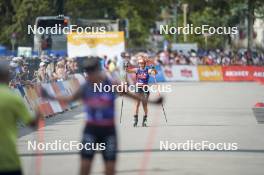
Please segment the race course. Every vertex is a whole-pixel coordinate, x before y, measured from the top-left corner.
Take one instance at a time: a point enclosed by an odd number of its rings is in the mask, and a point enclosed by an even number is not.
[[[148,127],[133,127],[133,112],[134,108],[133,101],[126,98],[124,100],[122,123],[119,123],[119,115],[121,104],[121,97],[116,102],[117,115],[116,124],[118,126],[119,144],[119,148],[117,174],[124,175],[219,175],[227,174],[238,175],[260,175],[264,174],[264,139],[263,135],[264,131],[264,124],[257,124],[253,115],[252,108],[255,103],[264,100],[264,87],[256,83],[214,82],[192,82],[188,83],[182,82],[172,83],[172,93],[162,94],[166,97],[164,105],[169,123],[165,122],[161,106],[149,106],[149,114]],[[34,141],[38,139],[37,133],[27,128],[22,128],[19,136],[18,148],[22,159],[23,169],[26,175],[33,175],[37,170],[36,159],[39,163],[42,175],[56,175],[60,174],[69,175],[73,175],[78,174],[79,168],[79,156],[77,150],[67,151],[62,150],[58,151],[44,151],[42,156],[36,156],[36,152],[27,150],[27,146],[28,140]],[[78,107],[74,109],[46,120],[46,125],[43,129],[45,142],[53,142],[60,139],[62,142],[79,141],[80,139],[84,123],[82,107]],[[188,151],[184,150],[168,151],[160,150],[160,141],[167,141],[171,143],[184,143],[189,140],[196,142],[208,141],[214,143],[237,143],[238,150],[234,151],[211,151],[207,150],[201,151]],[[101,156],[97,155],[96,160],[93,165],[92,174],[97,175],[103,174],[103,164]],[[139,124],[141,125],[143,113],[141,107]],[[158,95],[152,94],[151,98]]]

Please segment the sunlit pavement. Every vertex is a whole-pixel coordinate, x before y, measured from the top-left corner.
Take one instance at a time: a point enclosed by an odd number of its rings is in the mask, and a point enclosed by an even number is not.
[[[122,124],[119,123],[119,116],[121,104],[121,97],[116,101],[117,109],[118,110],[116,124],[118,126],[119,142],[119,148],[117,174],[124,174],[135,175],[139,174],[158,175],[204,175],[221,174],[244,175],[263,174],[264,158],[264,125],[257,124],[252,112],[252,106],[258,101],[263,101],[264,97],[263,93],[264,87],[256,83],[225,83],[221,82],[217,83],[196,83],[172,83],[172,93],[166,93],[165,109],[167,114],[168,123],[165,122],[161,106],[150,106],[149,111],[149,127],[145,128],[139,127],[136,128],[132,127],[133,121],[133,102],[125,97],[122,120]],[[18,146],[20,151],[23,164],[23,168],[26,175],[35,174],[36,169],[36,160],[40,160],[41,165],[40,167],[42,175],[49,175],[68,174],[66,175],[78,174],[79,166],[79,157],[76,149],[70,152],[64,151],[44,151],[43,156],[33,156],[36,152],[27,150],[27,140],[38,140],[38,136],[32,130],[23,128],[19,139]],[[78,141],[80,140],[83,124],[83,117],[82,108],[80,107],[52,118],[47,119],[46,126],[44,129],[44,142],[53,142],[60,139],[63,142]],[[167,141],[171,143],[184,143],[189,140],[196,142],[207,141],[215,143],[223,142],[228,143],[238,143],[238,151],[160,151],[160,141]],[[97,155],[93,167],[92,174],[103,174],[103,167],[101,156]],[[139,125],[141,125],[142,119],[142,108],[141,111]],[[143,151],[150,148],[150,154]],[[151,97],[157,96],[157,94],[152,94]]]

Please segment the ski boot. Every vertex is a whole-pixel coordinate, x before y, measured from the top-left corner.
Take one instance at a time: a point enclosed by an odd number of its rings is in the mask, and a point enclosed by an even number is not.
[[[137,127],[138,119],[138,115],[134,115],[134,122],[133,126],[136,127]]]
[[[143,118],[142,127],[147,127],[147,117],[146,114]]]

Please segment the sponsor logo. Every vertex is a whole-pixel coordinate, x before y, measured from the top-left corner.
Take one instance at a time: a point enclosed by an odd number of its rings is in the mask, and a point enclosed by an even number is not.
[[[221,75],[220,72],[215,70],[216,71],[206,71],[202,72],[202,75],[205,77],[209,77],[220,76]]]
[[[181,71],[181,76],[188,78],[194,77],[193,76],[192,70],[184,69],[182,70]]]
[[[169,78],[172,78],[173,76],[172,71],[169,69],[165,69],[164,71],[165,75]]]
[[[249,71],[226,71],[225,74],[226,76],[233,77],[247,77],[249,75]]]
[[[264,77],[264,72],[254,72],[253,75],[255,77]]]

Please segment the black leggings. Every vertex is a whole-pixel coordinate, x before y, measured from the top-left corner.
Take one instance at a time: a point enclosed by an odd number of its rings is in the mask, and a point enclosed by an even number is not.
[[[102,153],[104,161],[114,161],[116,160],[117,148],[117,140],[116,131],[114,126],[105,127],[101,126],[95,126],[89,125],[91,126],[86,126],[83,133],[82,143],[83,145],[88,144],[103,144],[105,145],[105,149],[102,150]],[[81,157],[84,159],[88,159],[92,160],[96,151],[94,150],[81,149]]]

